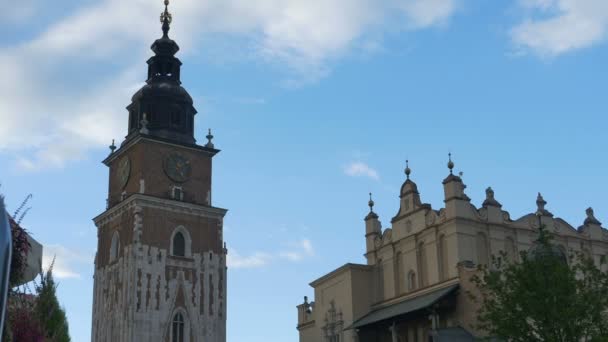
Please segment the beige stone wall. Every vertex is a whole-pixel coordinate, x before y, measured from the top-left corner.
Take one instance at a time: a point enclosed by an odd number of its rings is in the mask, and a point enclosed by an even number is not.
[[[314,287],[315,300],[312,304],[311,313],[307,315],[302,314],[304,308],[299,306],[299,318],[298,327],[302,341],[325,341],[326,334],[325,329],[333,325],[340,327],[340,341],[355,341],[354,331],[346,329],[356,320],[369,312],[372,300],[369,296],[369,289],[371,285],[371,268],[365,265],[348,264],[310,284]],[[332,312],[336,312],[336,316],[332,318]]]

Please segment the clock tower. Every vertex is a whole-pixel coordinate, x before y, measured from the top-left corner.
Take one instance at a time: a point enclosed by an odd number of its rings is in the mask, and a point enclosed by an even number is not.
[[[194,137],[194,117],[196,113],[191,96],[181,85],[180,77],[181,61],[174,56],[180,48],[168,35],[172,18],[165,1],[165,10],[161,15],[163,36],[151,45],[154,56],[147,61],[148,69],[146,84],[132,97],[132,102],[127,108],[129,116],[127,136],[118,149],[112,144],[111,153],[103,162],[109,169],[109,185],[106,211],[94,219],[98,236],[98,245],[95,260],[92,342],[164,341],[169,342],[226,342],[226,249],[223,240],[223,218],[227,210],[212,206],[212,158],[220,151],[213,146],[210,130],[205,145],[198,145]]]

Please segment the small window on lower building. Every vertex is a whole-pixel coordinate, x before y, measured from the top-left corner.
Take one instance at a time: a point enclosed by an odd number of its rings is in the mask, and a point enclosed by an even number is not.
[[[410,271],[408,274],[408,290],[411,291],[412,291],[416,289],[417,282],[416,281],[416,275],[414,271]]]
[[[183,199],[183,192],[182,187],[174,186],[172,189],[172,198],[176,200],[182,201]]]

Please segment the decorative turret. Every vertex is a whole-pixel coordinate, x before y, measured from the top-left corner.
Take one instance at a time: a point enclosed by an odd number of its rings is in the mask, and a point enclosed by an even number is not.
[[[453,199],[466,199],[464,192],[464,185],[461,178],[453,174],[453,169],[455,165],[451,158],[451,153],[449,153],[449,160],[447,165],[450,173],[443,181],[445,197],[444,201],[447,202]]]
[[[471,212],[470,207],[470,198],[465,194],[464,190],[466,187],[461,178],[461,177],[454,175],[453,170],[455,165],[451,158],[451,153],[448,153],[449,159],[447,166],[450,173],[443,181],[444,191],[445,213],[447,218],[462,216]]]
[[[406,167],[404,171],[406,176],[406,179],[401,188],[400,193],[400,206],[399,210],[397,214],[391,221],[394,222],[424,205],[421,202],[420,195],[416,183],[411,180],[410,177],[412,171],[409,166],[409,160],[406,160]]]
[[[375,204],[372,198],[372,193],[369,194],[370,198],[368,204],[370,211],[365,218],[366,234],[365,233],[366,241],[366,256],[369,264],[373,264],[375,259],[369,253],[375,250],[375,242],[376,238],[380,237],[382,232],[381,223],[377,214],[372,210]]]
[[[172,16],[168,9],[169,1],[165,0],[165,8],[160,17],[163,35],[152,44],[151,48],[155,55],[148,60],[148,74],[146,83],[132,98],[132,103],[126,108],[129,112],[129,127],[126,141],[140,135],[147,135],[184,144],[195,144],[194,131],[194,116],[197,112],[193,105],[192,98],[182,86],[180,76],[182,62],[174,56],[179,50],[179,46],[168,35],[172,21]]]
[[[373,219],[378,219],[378,215],[373,211],[373,206],[374,208],[375,203],[372,198],[372,193],[369,193],[370,198],[368,202],[368,205],[370,209],[370,211],[369,213],[365,218],[366,221]]]

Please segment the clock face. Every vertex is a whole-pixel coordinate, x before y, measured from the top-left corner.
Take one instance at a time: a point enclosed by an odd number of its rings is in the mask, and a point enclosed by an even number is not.
[[[120,186],[120,188],[124,188],[126,185],[129,179],[130,171],[130,161],[128,157],[125,157],[121,160],[120,160],[117,166],[117,173],[118,179]]]
[[[173,153],[168,156],[165,160],[164,165],[164,170],[168,177],[174,181],[179,182],[184,182],[188,180],[191,174],[191,164],[189,159],[179,154]]]

